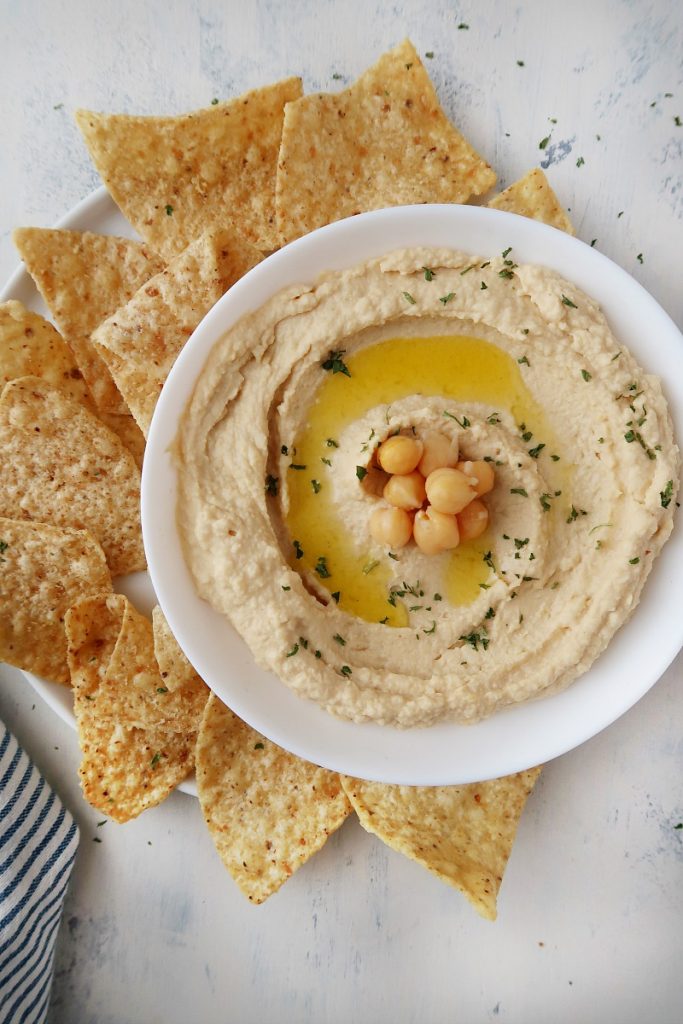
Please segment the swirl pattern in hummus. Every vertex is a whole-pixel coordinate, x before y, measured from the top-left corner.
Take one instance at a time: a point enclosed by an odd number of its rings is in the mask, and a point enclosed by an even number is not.
[[[517,266],[510,254],[477,257],[450,250],[414,249],[395,252],[350,270],[326,275],[311,286],[287,289],[235,325],[213,349],[182,419],[176,446],[179,481],[178,521],[187,561],[199,592],[235,626],[260,662],[299,694],[343,718],[409,727],[446,720],[477,721],[503,706],[539,697],[567,686],[588,668],[635,608],[653,561],[671,531],[678,487],[679,455],[660,381],[644,372],[615,338],[596,303],[558,275],[538,266]],[[372,542],[366,524],[378,500],[361,482],[374,447],[391,433],[413,427],[419,433],[435,427],[458,440],[462,458],[493,460],[497,484],[487,499],[491,521],[485,537],[438,556],[425,556],[412,544],[394,553]],[[325,370],[335,352],[348,372]]]

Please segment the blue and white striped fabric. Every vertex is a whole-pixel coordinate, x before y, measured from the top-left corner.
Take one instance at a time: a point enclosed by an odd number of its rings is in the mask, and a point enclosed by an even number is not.
[[[0,720],[0,1021],[5,1024],[42,1024],[47,1014],[53,969],[54,949],[66,892],[79,839],[77,826],[15,739]]]

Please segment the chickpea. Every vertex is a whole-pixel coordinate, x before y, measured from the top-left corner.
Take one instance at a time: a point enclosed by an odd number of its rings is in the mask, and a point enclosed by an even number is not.
[[[495,475],[494,470],[491,464],[485,461],[477,460],[479,461],[462,461],[457,463],[457,468],[469,478],[475,478],[476,482],[473,485],[478,498],[492,490],[495,482]]]
[[[429,501],[436,511],[451,514],[455,514],[461,511],[476,495],[476,491],[465,474],[456,468],[443,467],[432,471],[426,481],[426,493]]]
[[[428,506],[426,510],[421,510],[416,513],[413,527],[413,531],[416,544],[423,553],[428,555],[435,554],[457,547],[460,539],[457,520],[455,516],[439,512]]]
[[[377,448],[377,459],[382,469],[391,474],[398,474],[403,475],[411,473],[417,466],[422,456],[423,450],[422,442],[417,439],[398,434],[388,438]]]
[[[425,481],[419,472],[415,471],[409,474],[392,476],[384,487],[383,495],[387,502],[397,508],[406,510],[420,508],[425,499]]]
[[[450,438],[438,431],[431,431],[424,437],[424,452],[417,467],[424,477],[428,477],[433,470],[445,467],[456,467],[458,460],[458,440]]]
[[[463,541],[475,539],[481,536],[485,531],[488,525],[489,517],[488,507],[481,500],[474,498],[457,516],[457,520],[460,533],[460,539]]]
[[[405,509],[380,507],[374,510],[370,519],[370,532],[373,539],[378,543],[396,549],[405,546],[411,538],[413,529],[411,517]]]

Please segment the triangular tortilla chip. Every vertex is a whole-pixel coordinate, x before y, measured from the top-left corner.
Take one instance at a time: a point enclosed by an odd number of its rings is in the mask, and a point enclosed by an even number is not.
[[[94,410],[94,406],[86,384],[70,348],[52,324],[40,315],[26,308],[21,302],[10,300],[0,305],[0,389],[9,381],[26,376],[41,377],[49,383],[64,390],[77,400]]]
[[[408,39],[384,55],[352,85],[338,94],[310,94],[286,106],[278,170],[276,200],[277,222],[282,241],[287,242],[325,224],[368,210],[413,203],[462,203],[487,191],[495,182],[496,174],[446,118],[428,74]]]
[[[273,893],[324,844],[331,833],[340,827],[351,811],[337,774],[315,766],[283,750],[250,728],[212,694],[207,704],[197,741],[196,766],[198,795],[208,827],[221,859],[242,891],[252,903],[260,903]]]
[[[301,96],[301,79],[290,78],[204,109],[173,117],[110,115],[78,110],[75,117],[92,158],[110,194],[139,234],[169,261],[213,224],[232,222],[258,247],[266,252],[277,246],[274,203],[276,166],[281,136],[284,104]]]
[[[122,307],[93,332],[92,339],[100,351],[107,348],[115,358],[103,354],[119,387],[141,428],[146,433],[162,386],[173,364],[188,338],[218,299],[241,277],[261,260],[261,253],[231,228],[209,230],[193,243],[162,272],[151,279]]]
[[[18,301],[10,300],[0,306],[0,389],[8,381],[27,376],[41,377],[53,385],[62,389],[95,413],[96,408],[81,372],[77,365],[72,351],[52,324],[39,315],[27,309]],[[99,417],[118,436],[133,455],[140,468],[144,454],[145,438],[132,416],[103,413]]]
[[[65,621],[77,727],[83,757],[79,771],[84,796],[90,804],[122,823],[163,800],[192,770],[197,716],[168,714],[164,699],[179,705],[177,699],[165,686],[156,664],[151,622],[136,611],[122,594],[105,598],[83,601],[69,610]]]
[[[536,167],[489,201],[487,205],[492,208],[514,213],[543,222],[573,235],[575,231],[571,222],[550,185],[546,176],[541,168]]]
[[[155,656],[164,684],[171,693],[192,694],[199,694],[203,701],[199,714],[203,711],[205,702],[209,695],[209,690],[194,669],[178,644],[160,607],[158,605],[153,608],[152,617]]]
[[[495,780],[460,786],[420,787],[385,785],[342,776],[342,783],[363,827],[391,847],[417,862],[465,895],[483,917],[494,921],[496,917],[496,899],[524,805],[542,769],[536,768]]]
[[[89,531],[103,547],[111,573],[115,576],[142,569],[145,565],[140,526],[140,472],[132,455],[106,426],[76,400],[38,377],[24,377],[5,384],[0,401],[0,515]]]
[[[103,362],[90,343],[90,333],[105,319],[128,300],[143,283],[164,267],[163,261],[147,246],[124,238],[55,229],[19,228],[14,231],[13,240],[26,267],[51,312],[62,335],[73,352],[99,411],[122,415],[128,412]]]
[[[70,606],[86,597],[112,593],[111,578],[102,549],[88,532],[0,518],[0,660],[55,682],[68,684],[70,680],[64,624],[64,616]]]

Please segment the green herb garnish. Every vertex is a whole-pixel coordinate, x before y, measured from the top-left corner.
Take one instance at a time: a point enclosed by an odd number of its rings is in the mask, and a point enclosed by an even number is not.
[[[455,293],[451,292],[446,295],[439,298],[439,300],[444,306],[455,297]]]
[[[359,481],[362,481],[367,474],[368,471],[365,467],[357,465],[356,468],[356,475]]]
[[[331,574],[327,566],[327,561],[325,556],[319,556],[314,570],[321,579],[329,578]]]
[[[586,369],[582,369],[581,372],[584,381],[588,382],[593,379],[592,378],[592,374],[588,371]]]
[[[524,497],[528,497],[527,491],[523,488],[511,488],[510,491],[511,494],[516,494]]]
[[[304,552],[298,540],[294,540],[293,545],[295,552],[296,558],[297,560],[303,558]]]
[[[414,297],[408,292],[404,291],[402,292],[403,296],[408,303],[412,305],[416,303],[416,301]]]
[[[327,358],[321,364],[322,368],[327,371],[332,371],[333,374],[341,373],[349,377],[351,376],[350,372],[347,367],[342,358],[346,350],[331,350]]]
[[[666,485],[664,490],[660,494],[661,507],[668,508],[672,499],[673,493],[673,480],[669,480]],[[1,546],[0,551],[4,550]]]
[[[562,303],[567,306],[571,308],[577,309],[578,307],[573,301],[563,294],[562,293],[561,299]]]
[[[286,657],[289,658],[294,656],[298,653],[299,649],[299,644],[295,643],[291,649],[291,650],[286,653]]]

